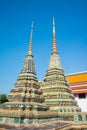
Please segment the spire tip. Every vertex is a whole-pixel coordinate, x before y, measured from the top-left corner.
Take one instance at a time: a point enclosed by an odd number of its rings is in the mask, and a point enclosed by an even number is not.
[[[55,33],[55,21],[53,16],[53,33]]]
[[[58,54],[56,44],[56,36],[55,25],[54,16],[53,19],[53,37],[52,50],[52,54]]]
[[[32,37],[34,24],[32,20],[31,28],[30,41],[29,49],[28,54],[31,55],[32,55]]]
[[[31,29],[35,28],[34,27],[34,22],[32,20]]]

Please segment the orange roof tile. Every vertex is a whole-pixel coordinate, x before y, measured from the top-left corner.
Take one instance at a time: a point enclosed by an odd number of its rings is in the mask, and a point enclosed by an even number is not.
[[[79,73],[70,75],[67,75],[67,79],[70,84],[73,83],[86,82],[87,82],[87,72],[83,73]]]

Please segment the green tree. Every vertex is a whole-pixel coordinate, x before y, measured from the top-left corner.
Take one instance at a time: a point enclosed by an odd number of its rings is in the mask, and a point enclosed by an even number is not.
[[[8,102],[8,100],[6,96],[6,94],[1,94],[0,97],[0,104],[7,102]]]

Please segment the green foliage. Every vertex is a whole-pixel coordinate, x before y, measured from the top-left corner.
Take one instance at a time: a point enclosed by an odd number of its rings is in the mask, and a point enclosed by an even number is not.
[[[0,104],[7,102],[8,102],[8,100],[6,96],[6,94],[1,94],[0,97]]]

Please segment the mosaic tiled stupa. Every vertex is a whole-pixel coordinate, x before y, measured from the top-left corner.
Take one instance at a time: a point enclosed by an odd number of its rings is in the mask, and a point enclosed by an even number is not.
[[[81,110],[79,106],[78,106],[74,96],[72,92],[71,88],[67,81],[63,70],[62,67],[59,55],[56,44],[56,37],[55,26],[54,17],[53,20],[53,29],[52,33],[53,37],[52,44],[52,53],[50,59],[49,65],[45,75],[44,80],[42,84],[42,88],[45,99],[45,104],[49,105],[50,106],[50,110],[53,111],[57,111],[59,116],[61,113],[60,119],[62,119],[67,120],[66,116],[67,117],[70,117],[70,115],[73,115],[74,119],[71,117],[73,119],[68,118],[68,120],[75,120],[76,119],[75,116],[76,113],[81,112]]]
[[[11,125],[16,126],[17,123],[20,128],[17,129],[21,130],[26,129],[25,126],[27,126],[27,129],[31,129],[31,125],[33,130],[36,130],[37,125],[38,126],[42,126],[37,128],[39,130],[44,130],[49,127],[49,130],[52,130],[53,127],[55,128],[53,129],[57,128],[57,125],[61,126],[68,123],[70,128],[70,129],[67,130],[71,130],[72,126],[71,126],[71,122],[79,124],[82,123],[82,125],[84,124],[86,125],[81,127],[87,128],[87,113],[81,112],[81,110],[77,104],[77,103],[70,87],[67,81],[62,68],[59,55],[57,50],[56,43],[55,24],[53,18],[53,35],[52,52],[49,65],[44,79],[42,88],[38,85],[40,85],[37,79],[37,76],[35,71],[34,58],[32,52],[32,39],[33,27],[33,23],[32,23],[30,39],[30,42],[28,54],[26,56],[24,64],[20,74],[19,75],[15,84],[15,88],[11,90],[10,94],[8,96],[8,100],[10,101],[0,105],[0,128],[4,128]],[[61,120],[64,122],[59,122],[57,121]],[[22,129],[21,125],[22,126],[24,126],[24,128]],[[33,126],[35,126],[35,129],[33,129]],[[48,122],[52,121],[50,124]],[[69,122],[65,123],[65,121]],[[68,129],[63,129],[66,130]],[[79,129],[82,130],[84,129]]]
[[[35,70],[34,60],[32,52],[32,40],[33,26],[33,22],[32,25],[30,39],[30,44],[28,54],[26,56],[22,71],[18,77],[17,82],[15,84],[15,88],[11,90],[10,95],[9,93],[8,98],[9,102],[7,102],[1,105],[0,108],[0,122],[11,123],[18,123],[35,124],[37,122],[43,122],[47,120],[49,119],[47,118],[53,117],[51,118],[55,117],[56,114],[54,113],[50,113],[49,108],[48,106],[43,104],[44,100],[44,98],[38,82]]]

